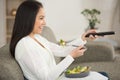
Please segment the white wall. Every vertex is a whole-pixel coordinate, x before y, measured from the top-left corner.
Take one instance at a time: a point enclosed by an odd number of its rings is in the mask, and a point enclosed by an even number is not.
[[[80,6],[84,9],[85,8],[95,8],[101,11],[100,20],[101,18],[101,24],[97,25],[99,29],[99,30],[104,31],[106,31],[107,29],[107,31],[111,29],[111,27],[113,20],[115,10],[116,6],[118,0],[81,0],[82,5]]]
[[[0,14],[0,47],[1,47],[6,44],[6,36],[5,23],[5,9],[4,4],[5,6],[5,0],[0,0],[0,11],[1,9]]]
[[[100,16],[101,20],[101,24],[99,24],[96,26],[100,29],[99,30],[103,31],[107,31],[111,29],[112,19],[114,15],[114,10],[116,6],[117,0],[37,0],[40,1],[44,4],[44,7],[46,11],[46,17],[47,25],[52,28],[56,35],[58,41],[61,38],[65,40],[69,40],[79,36],[80,33],[84,32],[85,29],[88,25],[88,23],[83,16],[83,15],[80,14],[81,11],[86,8],[95,8],[101,11],[101,15]]]
[[[61,39],[61,38],[65,40],[69,40],[79,36],[84,30],[85,26],[87,26],[86,24],[82,24],[86,22],[87,21],[82,19],[84,19],[84,17],[80,15],[80,0],[41,0],[39,1],[43,2],[45,10],[46,10],[46,21],[48,26],[51,27],[55,34],[56,34],[57,40]]]

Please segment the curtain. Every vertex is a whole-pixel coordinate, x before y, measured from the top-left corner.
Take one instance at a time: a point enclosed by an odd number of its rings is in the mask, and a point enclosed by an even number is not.
[[[117,41],[117,42],[120,48],[120,0],[117,0],[116,8],[115,8],[113,16],[113,22],[111,28],[111,30],[115,31],[115,35],[111,37],[113,40]]]

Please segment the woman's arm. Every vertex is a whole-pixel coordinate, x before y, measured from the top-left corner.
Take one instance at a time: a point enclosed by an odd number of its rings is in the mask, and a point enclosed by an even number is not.
[[[51,49],[55,56],[62,57],[64,57],[68,55],[68,53],[69,55],[71,51],[77,47],[75,47],[71,45],[84,46],[85,43],[86,45],[86,41],[83,41],[80,36],[79,38],[78,38],[66,44],[66,46],[61,46],[57,44],[50,42],[49,43],[49,48]]]

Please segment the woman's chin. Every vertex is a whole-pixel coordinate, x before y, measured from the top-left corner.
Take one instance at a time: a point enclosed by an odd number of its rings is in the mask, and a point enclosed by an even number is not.
[[[42,32],[43,31],[39,31],[38,34],[41,34]]]

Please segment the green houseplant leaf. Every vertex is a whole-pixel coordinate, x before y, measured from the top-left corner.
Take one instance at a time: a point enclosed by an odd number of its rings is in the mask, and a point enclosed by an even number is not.
[[[84,15],[89,22],[89,25],[90,29],[94,29],[96,24],[96,23],[100,23],[100,21],[97,17],[97,15],[100,15],[100,11],[96,9],[90,9],[92,10],[88,9],[85,9],[80,13]]]

